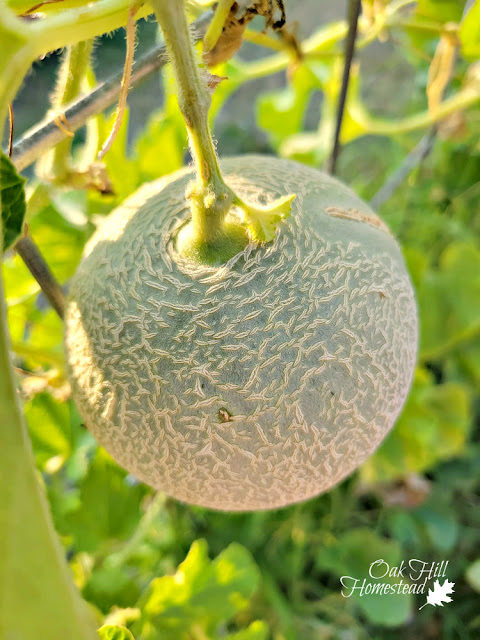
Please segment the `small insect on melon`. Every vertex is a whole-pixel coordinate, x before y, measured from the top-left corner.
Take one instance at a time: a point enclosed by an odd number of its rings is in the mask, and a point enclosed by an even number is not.
[[[116,461],[145,482],[183,501],[220,510],[254,510],[278,507],[306,499],[329,489],[359,466],[383,440],[401,410],[411,382],[417,347],[417,312],[412,286],[398,245],[383,222],[347,186],[316,170],[274,157],[248,156],[223,159],[222,168],[227,183],[246,201],[264,205],[286,194],[295,193],[290,217],[280,223],[273,243],[249,245],[220,266],[202,266],[178,255],[175,238],[190,214],[184,191],[193,174],[185,170],[143,187],[110,215],[90,241],[71,286],[66,313],[66,354],[73,395],[88,427]]]

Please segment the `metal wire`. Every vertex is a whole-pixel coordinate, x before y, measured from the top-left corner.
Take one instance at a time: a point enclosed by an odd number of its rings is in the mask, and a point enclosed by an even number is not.
[[[65,106],[63,114],[68,122],[70,131],[75,131],[82,127],[88,119],[117,103],[120,94],[123,75],[123,69],[100,84],[91,92]],[[19,172],[34,162],[46,151],[65,139],[66,133],[55,124],[59,116],[50,114],[43,120],[25,133],[21,139],[13,146],[12,161]],[[168,61],[164,44],[155,47],[134,63],[130,84],[131,89],[136,86],[153,73],[161,69]],[[198,42],[204,34],[213,14],[210,10],[191,25],[193,39]]]
[[[361,6],[361,0],[349,0],[348,21],[349,26],[347,36],[345,43],[345,56],[342,83],[337,109],[336,127],[332,151],[327,163],[326,169],[331,175],[335,175],[337,161],[340,151],[340,135],[345,106],[345,104],[350,76],[350,70],[355,51],[355,44],[357,32],[358,22]]]

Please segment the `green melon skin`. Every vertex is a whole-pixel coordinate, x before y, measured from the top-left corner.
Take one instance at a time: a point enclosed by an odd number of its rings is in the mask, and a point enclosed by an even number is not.
[[[189,218],[184,193],[193,173],[186,170],[144,186],[109,216],[87,246],[84,257],[72,282],[67,305],[65,342],[68,373],[75,401],[89,429],[119,464],[148,484],[182,501],[219,510],[244,511],[276,508],[310,498],[331,488],[354,470],[375,450],[393,425],[405,401],[415,365],[417,346],[417,312],[412,286],[398,245],[383,223],[348,187],[318,171],[287,160],[252,155],[227,159],[220,163],[227,182],[246,201],[264,205],[285,194],[296,193],[290,218],[280,223],[273,243],[250,246],[219,267],[197,267],[179,257],[175,250],[174,233]]]

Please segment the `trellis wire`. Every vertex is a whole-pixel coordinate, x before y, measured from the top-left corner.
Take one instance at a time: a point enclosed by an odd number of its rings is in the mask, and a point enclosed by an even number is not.
[[[382,186],[371,199],[370,204],[373,209],[377,209],[389,199],[395,191],[406,179],[413,170],[422,163],[432,150],[434,145],[437,134],[437,128],[434,127],[425,135],[404,159],[399,167],[388,177]]]
[[[46,149],[51,148],[67,137],[66,131],[58,127],[56,123],[59,114],[52,114],[26,133],[9,151],[16,168],[20,171],[36,161]],[[66,106],[62,115],[67,122],[71,131],[75,131],[84,125],[88,118],[99,113],[115,103],[120,95],[123,70],[103,82],[90,93]],[[32,237],[27,234],[18,240],[14,249],[20,256],[39,285],[45,296],[61,319],[64,313],[65,297],[61,286],[53,274]],[[158,45],[134,63],[130,86],[134,87],[154,72],[161,69],[167,62],[166,51],[164,45]],[[196,42],[202,38],[211,19],[213,13],[209,10],[191,25],[193,38]]]
[[[76,131],[84,125],[90,117],[96,115],[116,103],[120,94],[123,73],[123,69],[100,84],[91,92],[65,106],[63,114],[71,131]],[[66,134],[56,123],[59,114],[51,114],[25,133],[21,139],[13,145],[12,161],[19,172],[35,162],[43,154],[45,150],[51,148],[66,138]],[[166,50],[164,45],[158,45],[139,59],[133,66],[130,87],[134,88],[154,72],[160,70],[167,62]],[[204,34],[213,14],[209,10],[191,25],[194,42],[200,41]]]
[[[342,84],[338,102],[336,118],[336,125],[333,146],[331,154],[327,162],[327,170],[331,175],[335,175],[337,161],[340,151],[340,135],[349,83],[351,66],[355,51],[355,44],[361,5],[361,0],[349,0],[348,19],[348,31],[345,43],[345,58],[343,71]]]

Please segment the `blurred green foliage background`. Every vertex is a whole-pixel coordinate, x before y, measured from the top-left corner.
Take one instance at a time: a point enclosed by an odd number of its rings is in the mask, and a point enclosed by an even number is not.
[[[252,514],[224,514],[185,505],[155,493],[119,468],[86,430],[70,398],[64,375],[61,321],[49,307],[19,256],[10,251],[3,265],[15,362],[37,465],[76,583],[102,624],[128,626],[136,640],[253,640],[472,639],[480,636],[480,218],[480,112],[478,104],[441,122],[431,150],[378,210],[401,243],[417,293],[421,323],[418,370],[406,407],[391,434],[362,468],[329,493],[290,508]],[[319,54],[263,77],[260,65],[274,68],[275,54],[249,43],[215,73],[229,78],[215,90],[213,112],[222,155],[254,151],[281,154],[321,168],[329,150],[341,69],[341,42],[336,40],[320,49]],[[142,183],[179,168],[187,159],[185,130],[177,108],[172,79],[166,71],[131,93],[129,118],[105,160],[115,195],[52,185],[35,177],[27,184],[29,230],[61,283],[67,285],[80,259],[84,244],[102,217]],[[338,176],[369,201],[425,133],[425,129],[415,131],[378,136],[357,117],[360,101],[378,118],[402,119],[427,108],[426,89],[429,69],[443,24],[461,19],[464,2],[453,0],[421,0],[407,19],[438,25],[435,32],[403,25],[380,32],[380,40],[359,36],[360,50],[349,93]],[[452,602],[444,606],[419,609],[427,596],[399,595],[341,596],[340,576],[368,577],[369,564],[382,557],[392,566],[416,557],[430,563],[449,560],[447,579],[456,583]],[[18,132],[39,118],[59,56],[38,64],[15,104]],[[345,12],[344,3],[286,1],[302,37],[330,29],[333,34]],[[458,55],[448,94],[457,92],[477,70],[478,34],[464,41],[464,56]],[[123,33],[96,46],[94,67],[99,78],[123,57]],[[139,28],[140,50],[156,39],[156,25],[145,21]],[[112,120],[101,115],[95,121],[97,140],[105,140]],[[129,639],[129,632],[105,626],[102,638]],[[75,154],[83,154],[84,130],[76,137]]]

